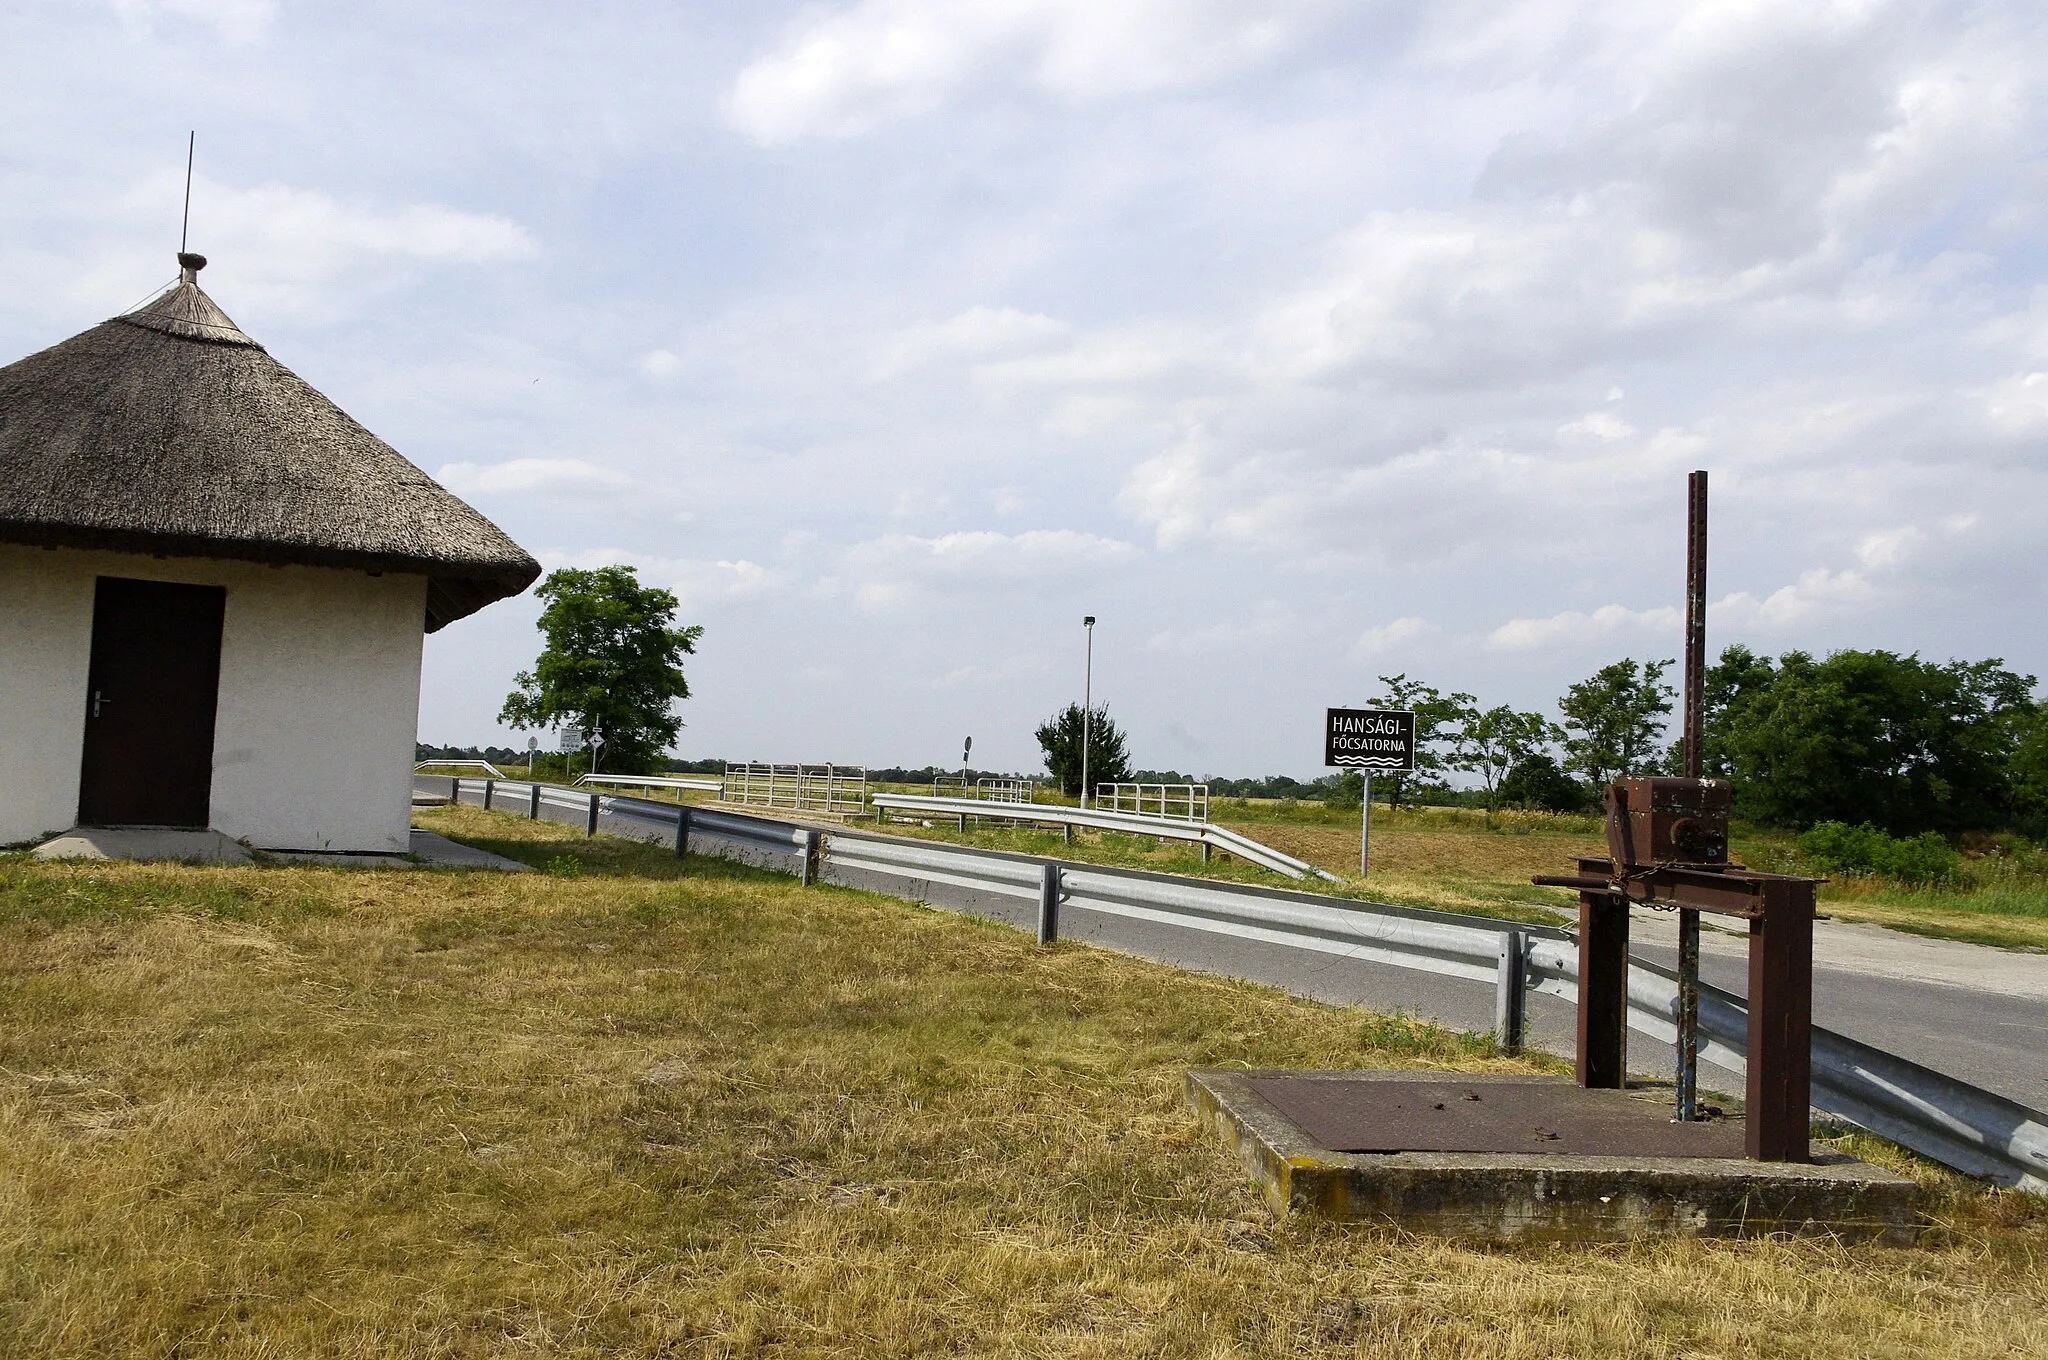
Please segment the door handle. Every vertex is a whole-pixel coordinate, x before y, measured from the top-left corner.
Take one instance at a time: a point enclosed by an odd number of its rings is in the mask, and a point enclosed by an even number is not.
[[[106,702],[101,691],[96,690],[93,692],[92,715],[95,718],[99,717],[102,703]]]

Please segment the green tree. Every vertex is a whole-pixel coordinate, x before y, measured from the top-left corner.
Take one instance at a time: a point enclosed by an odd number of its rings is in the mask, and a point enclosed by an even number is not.
[[[1064,794],[1077,797],[1081,789],[1084,710],[1080,703],[1071,703],[1041,724],[1035,734],[1044,754],[1046,767]],[[1087,720],[1087,776],[1090,783],[1127,782],[1131,774],[1125,734],[1109,716],[1106,705],[1093,709]]]
[[[1540,714],[1519,712],[1505,705],[1482,711],[1471,704],[1460,714],[1458,731],[1450,761],[1452,768],[1478,776],[1485,793],[1489,818],[1499,808],[1501,782],[1510,771],[1564,738],[1561,729]]]
[[[1541,751],[1532,753],[1516,763],[1500,783],[1501,800],[1522,807],[1563,813],[1587,811],[1593,802],[1588,786],[1566,773],[1551,754]]]
[[[2006,670],[1999,659],[1937,664],[1889,652],[1846,650],[1819,661],[1804,652],[1786,653],[1763,679],[1768,663],[1728,652],[1714,672],[1729,699],[1711,712],[1708,751],[1718,772],[1734,779],[1739,809],[1760,821],[1801,828],[1828,821],[1872,825],[1896,836],[1999,827],[2020,811],[2025,750],[2038,713],[2032,698],[2034,679]]]
[[[667,590],[641,585],[632,566],[612,566],[589,571],[563,568],[550,574],[536,592],[547,604],[538,622],[546,643],[532,670],[515,675],[516,688],[506,699],[499,718],[514,728],[545,727],[571,722],[603,733],[602,766],[615,772],[645,773],[656,770],[683,725],[671,706],[690,695],[681,666],[682,657],[693,652],[702,627],[672,627],[679,601]]]
[[[1338,811],[1355,811],[1361,808],[1365,790],[1363,774],[1357,770],[1345,770],[1333,776],[1326,776],[1316,781],[1316,785],[1324,790],[1322,800],[1326,808]]]
[[[1655,758],[1666,717],[1672,710],[1675,691],[1661,680],[1672,660],[1638,663],[1631,658],[1611,664],[1568,689],[1557,705],[1564,719],[1566,767],[1586,777],[1596,792],[1617,778],[1647,773],[1658,763]]]
[[[2048,836],[2048,707],[2039,707],[2015,725],[2014,749],[2008,765],[2014,821],[2017,827],[2036,837]]]
[[[1447,696],[1432,687],[1401,674],[1378,677],[1384,693],[1370,701],[1373,707],[1415,712],[1416,771],[1413,782],[1422,787],[1441,784],[1457,734],[1455,728],[1462,716],[1476,701],[1472,695],[1457,692]],[[1397,806],[1410,776],[1382,774],[1379,778],[1391,780],[1389,807]]]

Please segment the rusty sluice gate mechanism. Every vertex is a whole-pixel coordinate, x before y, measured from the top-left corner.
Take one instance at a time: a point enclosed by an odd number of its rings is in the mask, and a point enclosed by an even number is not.
[[[1811,1074],[1812,933],[1818,880],[1755,872],[1728,860],[1728,820],[1732,789],[1727,781],[1701,778],[1705,639],[1706,473],[1694,472],[1690,486],[1684,741],[1686,778],[1632,778],[1616,781],[1606,792],[1607,859],[1581,858],[1576,876],[1536,876],[1534,883],[1577,889],[1580,895],[1577,1079],[1584,1088],[1624,1088],[1629,908],[1635,903],[1680,911],[1677,1118],[1685,1123],[1697,1119],[1698,912],[1746,919],[1749,937],[1746,1153],[1752,1160],[1806,1162]]]

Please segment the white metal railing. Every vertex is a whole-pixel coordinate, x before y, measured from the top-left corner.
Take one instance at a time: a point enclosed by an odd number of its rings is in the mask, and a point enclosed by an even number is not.
[[[495,778],[502,779],[506,777],[501,770],[489,761],[478,759],[449,759],[437,760],[431,759],[416,763],[415,769],[416,773],[432,769],[479,769],[487,771]]]
[[[868,806],[867,767],[826,764],[786,764],[762,762],[728,763],[719,798],[744,805],[855,815],[865,814]]]
[[[720,779],[701,777],[596,775],[585,774],[575,781],[578,786],[595,785],[700,791],[722,792],[724,785]]]
[[[1098,783],[1093,804],[1106,810],[1195,822],[1206,822],[1209,817],[1209,788],[1207,784]]]
[[[879,815],[886,811],[932,812],[959,818],[963,828],[968,817],[1091,828],[1188,841],[1205,845],[1204,858],[1213,850],[1223,850],[1255,864],[1298,880],[1312,875],[1333,882],[1341,880],[1315,866],[1214,823],[1157,818],[1091,808],[1085,809],[1046,804],[992,803],[986,800],[885,794],[874,794],[870,800]]]
[[[1035,780],[1021,778],[983,777],[976,780],[976,796],[983,800],[1010,803],[1032,803],[1035,799]]]
[[[795,869],[804,884],[826,878],[931,904],[958,892],[1036,902],[1040,940],[1057,939],[1061,912],[1070,909],[1401,967],[1495,988],[1496,1034],[1507,1047],[1519,1047],[1525,995],[1535,991],[1575,1002],[1578,991],[1577,944],[1563,930],[1191,878],[1084,865],[865,832],[826,832],[746,814],[543,785],[451,777],[447,784],[453,802],[494,803],[505,811],[668,844]],[[2048,1195],[2048,1114],[1817,1026],[1812,1031],[1812,1104],[1956,1169],[2039,1195]],[[1627,988],[1629,1028],[1668,1042],[1674,1037],[1678,986],[1670,970],[1632,957]],[[1740,1074],[1746,1067],[1746,1009],[1741,997],[1701,984],[1701,1056]],[[876,798],[952,803],[969,813],[988,810],[981,801],[878,794]],[[414,787],[438,791],[442,777],[421,776]],[[1073,810],[1038,805],[1029,818]],[[1083,816],[1129,820],[1092,809]]]

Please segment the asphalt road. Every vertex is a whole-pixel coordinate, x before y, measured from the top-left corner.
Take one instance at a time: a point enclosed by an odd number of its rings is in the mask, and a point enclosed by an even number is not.
[[[1823,923],[1816,931],[1814,1023],[2007,1097],[2038,1111],[2048,1111],[2048,957],[1915,937],[1879,929]],[[1274,985],[1308,998],[1414,1015],[1469,1032],[1493,1028],[1493,988],[1421,972],[1067,907],[1062,916],[1062,936],[1181,966]],[[954,887],[919,883],[933,904],[1035,929],[1035,907],[1021,900]],[[1747,993],[1746,940],[1710,925],[1701,960],[1704,981],[1740,996]],[[1555,998],[1534,994],[1528,1001],[1528,1042],[1566,1057],[1574,1051],[1574,1007]],[[1668,967],[1675,967],[1673,914],[1638,911],[1632,925],[1632,953]],[[1632,1073],[1669,1078],[1676,1064],[1673,1048],[1631,1030],[1628,1057]],[[898,896],[909,886],[901,879],[833,870],[832,879]],[[1702,1088],[1740,1094],[1742,1081],[1733,1072],[1702,1062]],[[646,824],[606,815],[604,830],[654,839]]]
[[[2048,1110],[2048,958],[1928,941],[1950,962],[1958,949],[1983,951],[1986,976],[2038,970],[2039,988],[2022,985],[2018,995],[1816,964],[1814,1014],[1816,1024],[1983,1087],[2038,1110]],[[1070,905],[1062,911],[1062,936],[1181,966],[1276,985],[1300,996],[1432,1019],[1463,1031],[1493,1029],[1493,988],[1427,973],[1078,909]],[[1529,997],[1528,1042],[1568,1057],[1574,1046],[1575,1007],[1551,996]],[[1035,906],[1015,899],[934,884],[934,904],[1035,929]],[[1747,994],[1745,940],[1710,938],[1702,957],[1703,980],[1738,995]],[[1669,1078],[1676,1064],[1673,1048],[1631,1030],[1628,1055],[1631,1072]],[[1656,921],[1639,928],[1633,953],[1671,968],[1676,950],[1657,941]],[[1739,1095],[1743,1085],[1735,1073],[1702,1062],[1701,1087]],[[1890,972],[1905,971],[1921,941],[1900,934]],[[848,874],[845,881],[889,893],[902,882]]]

